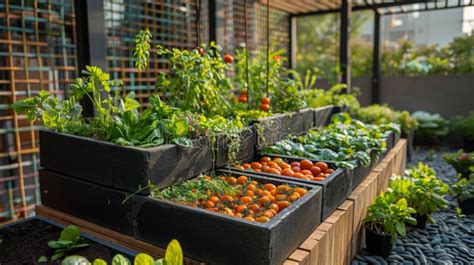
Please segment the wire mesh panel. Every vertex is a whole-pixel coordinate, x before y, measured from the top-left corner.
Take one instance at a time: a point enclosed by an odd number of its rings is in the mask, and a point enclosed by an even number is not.
[[[226,53],[232,53],[237,49],[245,47],[245,5],[244,1],[240,0],[227,1],[222,0],[218,2],[219,4],[219,10],[218,15],[220,23],[218,23],[218,32],[221,36],[220,43]],[[250,50],[256,50],[265,51],[266,47],[266,34],[267,26],[266,5],[257,0],[247,0],[247,20],[248,44]],[[289,45],[289,18],[286,12],[270,7],[270,45],[273,50],[283,49],[287,50]]]
[[[108,71],[112,78],[121,79],[128,91],[134,91],[139,101],[145,106],[150,93],[154,90],[154,83],[158,73],[165,70],[168,62],[156,55],[155,43],[169,48],[174,47],[184,49],[192,49],[198,47],[197,17],[198,10],[196,6],[200,2],[200,38],[202,43],[208,43],[207,0],[163,0],[159,1],[123,0],[104,0],[106,34],[107,38],[107,53]],[[149,66],[147,70],[140,72],[135,68],[135,60],[132,55],[135,43],[134,36],[145,28],[149,28],[152,35],[152,49],[150,53]]]
[[[17,100],[36,95],[40,90],[44,89],[58,95],[64,95],[68,85],[76,75],[76,49],[74,38],[74,27],[75,23],[73,5],[73,0],[41,0],[20,1],[4,0],[0,2],[0,154],[0,223],[20,217],[27,217],[32,210],[35,204],[39,203],[38,176],[37,171],[39,163],[38,149],[39,145],[37,132],[41,125],[29,122],[24,115],[18,115],[12,111],[11,104]]]

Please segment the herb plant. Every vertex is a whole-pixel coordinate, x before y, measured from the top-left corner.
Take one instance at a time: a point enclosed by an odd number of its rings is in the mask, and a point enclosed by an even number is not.
[[[352,115],[358,119],[366,123],[379,125],[389,123],[395,123],[400,124],[402,131],[406,134],[413,132],[418,128],[418,122],[416,118],[412,116],[406,111],[397,111],[390,107],[386,105],[373,104],[366,107],[357,108],[352,111]]]
[[[443,155],[444,160],[454,168],[458,174],[460,174],[465,177],[469,176],[471,172],[470,168],[474,166],[474,152],[470,153],[466,153],[462,149],[452,153],[447,153]]]
[[[418,166],[406,171],[408,176],[402,177],[397,177],[392,180],[389,187],[398,198],[405,198],[409,206],[415,209],[417,214],[420,216],[426,215],[429,222],[433,223],[434,221],[430,215],[439,209],[448,207],[448,202],[444,197],[449,190],[449,186],[436,176],[436,172],[428,166],[421,163]]]
[[[453,131],[458,135],[462,136],[467,139],[470,140],[474,141],[474,110],[467,115],[463,117],[464,116],[458,116],[453,119],[452,124]]]
[[[457,182],[452,185],[450,193],[458,197],[459,201],[465,201],[465,200],[474,198],[474,168],[472,168],[473,174],[471,174],[470,178],[462,178]]]
[[[77,249],[82,248],[89,246],[89,244],[85,243],[81,243],[80,231],[78,227],[73,225],[69,225],[63,229],[58,240],[49,241],[48,244],[49,247],[55,249],[54,255],[51,257],[51,261],[55,261],[61,259],[67,253]]]
[[[392,242],[395,241],[398,235],[404,236],[406,233],[406,224],[416,225],[416,220],[411,215],[417,212],[413,208],[409,207],[405,198],[402,198],[397,200],[393,193],[389,193],[382,194],[376,197],[375,201],[367,210],[367,215],[364,220],[367,227],[379,234],[391,234]]]

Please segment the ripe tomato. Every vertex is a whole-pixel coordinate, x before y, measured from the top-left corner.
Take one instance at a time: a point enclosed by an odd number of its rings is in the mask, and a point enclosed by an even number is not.
[[[214,208],[215,206],[215,204],[211,201],[207,201],[205,205],[206,208]]]
[[[220,200],[222,201],[231,202],[233,200],[231,196],[227,195],[222,195],[224,196],[221,196]]]
[[[234,60],[232,56],[227,54],[227,55],[224,56],[224,62],[228,64],[234,63],[233,62]]]
[[[250,216],[246,216],[244,219],[251,221],[255,221],[255,219],[254,218]]]
[[[277,204],[276,203],[272,203],[269,208],[275,210],[277,212],[279,212],[279,208]]]
[[[331,174],[335,171],[333,169],[327,168],[329,169],[325,170],[325,173],[327,174]]]
[[[245,184],[247,182],[248,178],[245,176],[239,176],[237,179],[237,183],[241,185]]]
[[[261,169],[262,165],[258,162],[253,162],[252,161],[251,166],[253,169],[258,169],[256,168]]]
[[[292,170],[295,172],[300,172],[301,170],[301,168],[299,167],[292,167]]]
[[[266,217],[270,219],[273,218],[274,214],[270,211],[268,210],[264,212],[262,216]]]
[[[294,173],[293,177],[303,179],[304,177],[304,175],[298,172],[297,172],[295,173]]]
[[[268,217],[262,216],[261,217],[257,217],[255,220],[255,221],[260,222],[268,222],[270,219]]]
[[[320,167],[320,168],[323,172],[327,170],[328,169],[328,165],[326,163],[322,162],[317,162],[315,165],[319,167]]]
[[[214,204],[218,202],[219,202],[219,198],[216,196],[211,196],[209,199],[209,201],[213,202]]]
[[[266,165],[264,166],[262,166],[261,170],[264,172],[268,172],[270,169],[270,167]]]
[[[264,111],[269,111],[270,107],[270,105],[266,104],[262,104],[261,106],[260,104],[260,109]]]
[[[252,167],[251,166],[249,163],[245,163],[242,165],[244,169],[248,169]]]
[[[294,171],[288,168],[287,168],[282,171],[282,175],[291,177],[296,173],[292,172]]]
[[[305,159],[301,161],[300,164],[301,169],[308,169],[308,170],[313,166],[313,162],[312,162],[309,160]]]
[[[282,158],[278,157],[277,157],[273,159],[273,163],[274,162],[278,164],[283,163],[284,162]]]
[[[260,208],[260,206],[256,204],[253,204],[249,206],[250,207],[247,207],[255,213],[259,212]]]
[[[262,196],[262,197],[258,199],[258,202],[261,204],[265,204],[271,200],[266,196]]]
[[[290,202],[288,201],[278,201],[277,204],[280,210],[282,210],[286,208],[290,205]]]
[[[244,205],[240,205],[236,207],[236,211],[237,213],[241,213],[248,208]]]
[[[256,189],[256,185],[252,183],[251,183],[247,185],[247,190],[254,191]]]
[[[317,176],[320,172],[321,174],[321,168],[318,167],[318,166],[314,166],[310,168],[310,170],[314,176]]]
[[[267,156],[265,156],[261,158],[260,161],[261,162],[267,162],[267,163],[271,161],[271,158]]]
[[[273,168],[270,168],[270,171],[269,169],[268,173],[277,175],[281,175],[281,172],[277,169]]]
[[[291,169],[291,166],[289,164],[282,162],[284,163],[280,163],[279,165],[283,170],[286,169]]]
[[[247,103],[248,101],[248,97],[245,95],[240,95],[238,99],[239,102],[242,103]]]
[[[247,204],[251,202],[252,200],[252,198],[248,196],[244,196],[240,198],[240,201],[245,204]]]
[[[306,175],[313,175],[311,171],[307,169],[304,169],[300,171],[301,174]]]
[[[296,162],[291,162],[291,165],[290,163],[291,167],[300,167],[300,163],[295,161]]]
[[[239,165],[234,165],[235,168],[243,170],[245,169],[243,166]]]
[[[322,177],[316,177],[312,179],[315,181],[322,181],[326,178]]]
[[[295,192],[299,193],[300,196],[304,196],[307,191],[306,189],[297,187],[297,188],[294,189]]]
[[[265,104],[270,105],[270,101],[271,102],[269,98],[267,97],[261,99],[261,103],[262,105]]]
[[[271,191],[276,189],[276,186],[270,183],[266,183],[268,184],[262,185],[264,186],[266,190]]]
[[[237,179],[234,177],[228,177],[227,180],[228,183],[232,185],[235,185],[237,183]]]
[[[205,54],[205,50],[202,48],[200,47],[196,50],[198,50],[199,54],[204,55]]]

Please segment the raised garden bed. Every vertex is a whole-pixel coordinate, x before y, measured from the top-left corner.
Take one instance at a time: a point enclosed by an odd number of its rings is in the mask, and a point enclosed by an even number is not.
[[[324,106],[326,107],[322,107],[313,109],[314,115],[314,127],[319,128],[323,127],[329,124],[330,122],[331,116],[335,113],[337,113],[334,111],[340,111],[339,109],[335,109],[335,107],[333,106]]]
[[[41,198],[42,204],[97,224],[120,232],[127,235],[132,235],[132,205],[131,200],[121,203],[129,193],[67,176],[46,170],[40,170],[39,174],[40,176]]]
[[[182,148],[178,146],[169,144],[151,148],[127,147],[83,137],[82,137],[45,130],[40,132],[41,165],[46,169],[98,184],[130,192],[134,192],[140,188],[146,186],[150,182],[161,187],[166,187],[180,180],[191,178],[199,173],[211,170],[212,166],[212,153],[210,147],[209,139],[203,138],[193,140],[193,148]],[[149,192],[145,189],[144,193]]]
[[[306,109],[299,110],[301,111],[291,113],[290,116],[291,119],[289,131],[292,135],[301,135],[305,133],[309,130],[314,127],[314,110],[309,108],[306,108]]]
[[[230,171],[241,172],[245,172],[265,176],[273,179],[277,179],[283,181],[289,181],[311,185],[321,186],[323,193],[321,217],[323,221],[348,197],[352,190],[352,178],[348,171],[348,170],[336,168],[335,164],[328,162],[326,162],[330,168],[335,171],[323,180],[317,181],[296,178],[288,176],[272,174],[265,172],[260,172],[256,173],[251,170],[243,170],[236,167],[230,166]],[[301,158],[279,155],[264,155],[273,158],[280,157],[287,163],[298,162],[306,158]],[[260,161],[261,157],[257,156],[254,160],[248,160],[249,162],[254,161]],[[307,159],[314,163],[319,162],[315,160]]]
[[[307,193],[267,222],[260,223],[240,218],[233,217],[203,209],[176,203],[168,200],[156,199],[144,196],[137,196],[133,197],[134,234],[136,238],[163,247],[174,237],[180,242],[186,255],[192,258],[214,264],[281,264],[293,250],[311,234],[320,222],[322,193],[321,188],[317,186],[279,180],[253,175],[234,172],[234,176],[246,175],[259,182],[271,183],[275,185],[286,183],[307,188]]]
[[[242,161],[247,159],[252,156],[255,151],[256,133],[254,127],[250,127],[241,133],[241,138],[242,138],[239,151],[236,156],[237,161]],[[222,167],[228,164],[228,143],[229,139],[224,136],[219,136],[217,139],[217,144],[216,154],[215,168]]]
[[[57,240],[64,226],[55,223],[43,217],[34,217],[7,225],[0,229],[0,239],[2,239],[0,246],[0,264],[38,264],[38,260],[42,255],[49,258],[54,254],[54,249],[48,247],[48,242],[52,240]],[[84,243],[89,243],[88,247],[78,249],[69,254],[83,256],[91,260],[99,258],[109,261],[117,254],[121,254],[126,257],[130,258],[134,257],[137,253],[114,244],[100,240],[82,231],[81,235]],[[41,264],[58,264],[61,262],[46,262]]]

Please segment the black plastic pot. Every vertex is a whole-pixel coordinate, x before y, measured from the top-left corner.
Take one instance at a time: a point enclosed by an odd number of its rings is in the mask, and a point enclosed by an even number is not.
[[[393,245],[390,234],[380,234],[374,231],[365,225],[366,241],[366,250],[373,255],[377,255],[386,258],[389,256],[391,251],[392,251]]]
[[[407,153],[408,159],[412,160],[411,159],[411,157],[414,152],[414,133],[412,132],[408,134],[404,132],[403,132],[401,136],[401,137],[406,139],[407,141]]]
[[[241,170],[232,166],[229,169],[234,172],[245,172],[251,174],[259,175],[282,181],[290,181],[298,183],[303,183],[307,185],[316,185],[322,187],[323,191],[321,220],[325,220],[351,193],[352,180],[351,176],[348,171],[348,170],[336,168],[334,164],[330,162],[322,161],[327,163],[330,168],[334,169],[334,172],[322,181],[316,181],[300,179],[281,175],[277,175],[264,172],[255,173],[255,172],[248,170]],[[282,158],[286,163],[297,162],[307,158],[302,158],[279,155],[266,154],[265,156]],[[256,161],[260,159],[260,156],[258,156],[250,161]],[[314,163],[318,161],[310,159],[308,159]]]
[[[416,228],[423,229],[426,227],[427,222],[428,218],[427,215],[423,215],[415,214],[414,217],[416,219],[417,223],[415,226]]]
[[[133,196],[134,212],[133,210],[135,238],[163,247],[173,238],[177,239],[180,243],[186,256],[211,264],[281,264],[314,230],[321,221],[320,217],[322,194],[321,187],[285,181],[280,181],[260,176],[245,174],[257,181],[271,182],[276,185],[287,183],[307,187],[308,193],[278,214],[267,223],[258,223],[239,218],[231,217],[226,215],[175,203],[171,201],[154,199],[149,197],[141,196]]]
[[[251,127],[241,133],[241,139],[240,149],[237,155],[236,159],[239,161],[243,161],[252,157],[255,151],[256,133],[254,127]],[[220,136],[217,138],[216,149],[216,156],[215,167],[217,168],[222,167],[228,164],[228,143],[229,139],[224,136]]]
[[[461,209],[463,214],[469,215],[470,214],[474,214],[474,198],[470,198],[463,201],[460,201],[458,197],[459,208],[460,207]]]
[[[327,106],[313,109],[314,113],[314,127],[320,128],[325,126],[329,124],[330,122],[331,116],[335,113],[336,110],[334,106],[330,105],[331,106]],[[337,111],[339,112],[340,110],[338,107]]]
[[[161,187],[166,187],[180,180],[188,179],[202,172],[212,170],[212,156],[209,139],[203,137],[193,141],[193,148],[183,148],[169,144],[151,148],[127,147],[83,137],[66,134],[46,130],[40,132],[40,152],[41,164],[44,168],[73,177],[109,187],[115,188],[130,192],[134,192],[145,186],[150,182]],[[143,194],[150,193],[146,189]]]
[[[465,137],[463,137],[463,150],[466,152],[474,152],[474,139],[469,139]]]
[[[41,197],[42,204],[52,208],[120,232],[127,235],[132,235],[132,201],[128,200],[123,204],[123,200],[130,194],[119,190],[84,181],[46,170],[39,170],[40,181]]]

